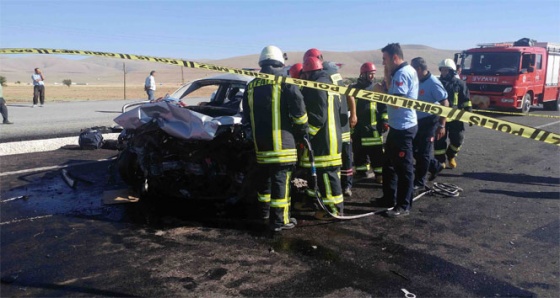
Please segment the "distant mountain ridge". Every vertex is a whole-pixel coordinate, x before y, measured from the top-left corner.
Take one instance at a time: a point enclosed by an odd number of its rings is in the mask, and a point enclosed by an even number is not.
[[[126,83],[132,85],[142,85],[151,70],[156,70],[156,83],[161,84],[178,84],[202,77],[217,74],[216,72],[184,68],[172,65],[140,61],[97,57],[89,57],[77,60],[54,55],[30,55],[12,56],[0,55],[0,75],[4,76],[10,84],[19,81],[23,84],[31,83],[31,75],[35,67],[41,68],[45,76],[45,83],[49,84],[60,83],[65,79],[70,79],[76,83],[85,83],[93,85],[122,85],[125,78],[123,63],[126,70]],[[377,66],[378,72],[377,77],[382,77],[382,55],[380,49],[363,51],[339,52],[323,51],[325,60],[344,64],[340,71],[343,77],[358,77],[361,64],[368,61],[372,62]],[[409,61],[413,58],[420,56],[426,59],[430,70],[438,75],[437,65],[442,59],[451,58],[459,50],[442,50],[423,45],[402,45],[405,60]],[[222,66],[237,68],[258,68],[258,62],[259,53],[251,55],[239,56],[225,59],[197,61]],[[304,52],[287,52],[288,59],[286,65],[300,62]]]

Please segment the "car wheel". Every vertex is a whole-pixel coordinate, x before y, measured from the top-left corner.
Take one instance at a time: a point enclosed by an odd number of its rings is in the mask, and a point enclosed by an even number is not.
[[[140,176],[138,174],[138,169],[136,165],[137,159],[136,154],[133,153],[126,149],[119,154],[117,161],[117,168],[122,180],[127,184],[131,186],[137,185],[142,181]]]

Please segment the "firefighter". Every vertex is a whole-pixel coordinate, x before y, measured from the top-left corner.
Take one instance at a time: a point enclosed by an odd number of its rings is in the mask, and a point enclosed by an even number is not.
[[[348,197],[352,195],[353,173],[353,155],[350,130],[357,124],[356,106],[355,102],[352,98],[342,94],[337,97],[340,99],[340,121],[342,129],[342,145],[341,152],[342,156],[341,177],[341,186],[343,190],[343,195]],[[332,83],[340,86],[344,86],[343,79],[339,72],[339,67],[334,62],[324,61],[323,54],[317,49],[313,48],[306,51],[303,58],[304,60],[309,57],[316,57],[322,62],[323,70],[327,73],[330,78]]]
[[[472,111],[472,104],[470,100],[470,94],[465,82],[455,77],[456,73],[456,65],[452,59],[444,59],[439,64],[439,69],[441,74],[439,78],[448,93],[448,99],[450,107],[468,111]],[[435,157],[440,163],[445,164],[447,158],[450,168],[456,168],[457,164],[456,157],[463,143],[465,130],[463,122],[455,120],[447,122],[446,127],[446,133],[441,139],[437,140],[434,146],[434,153]],[[447,145],[447,138],[449,138],[449,145]],[[435,173],[431,170],[433,175]]]
[[[343,197],[339,175],[340,175],[342,138],[340,120],[340,100],[338,94],[312,88],[304,87],[302,91],[309,119],[309,133],[310,141],[314,154],[318,185],[320,195],[323,203],[333,214],[342,215],[343,211]],[[307,80],[330,84],[331,80],[329,76],[323,69],[322,63],[317,57],[307,57],[303,64],[303,76]],[[311,167],[309,159],[309,152],[305,151],[300,162],[300,166],[307,169]],[[320,210],[315,213],[315,217],[319,219],[333,219],[325,212]],[[313,201],[316,195],[314,191],[310,190],[308,194]]]
[[[298,79],[300,78],[302,69],[303,68],[303,64],[301,63],[296,63],[290,67],[289,72],[290,77]]]
[[[261,79],[256,78],[249,83],[243,97],[243,125],[250,125],[256,155],[258,170],[256,185],[263,218],[269,218],[269,227],[276,232],[295,227],[296,221],[290,218],[290,177],[297,159],[296,146],[296,140],[304,138],[307,132],[307,115],[302,94],[297,86],[289,84],[279,84],[273,80]],[[259,60],[259,64],[262,73],[283,76],[284,59],[282,51],[274,46],[267,46],[262,50]]]
[[[375,178],[378,183],[382,183],[382,168],[383,140],[382,133],[386,132],[388,128],[386,108],[386,104],[380,104],[367,100],[356,98],[356,109],[359,114],[357,124],[352,133],[352,143],[354,151],[354,162],[357,176],[362,177],[370,178],[371,170],[375,174]],[[370,62],[365,62],[360,68],[360,75],[356,83],[351,85],[350,88],[355,88],[373,91],[374,84],[373,83],[376,71],[375,65]]]

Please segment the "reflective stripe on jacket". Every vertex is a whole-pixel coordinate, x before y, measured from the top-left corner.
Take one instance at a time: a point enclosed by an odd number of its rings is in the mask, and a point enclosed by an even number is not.
[[[244,122],[250,123],[256,154],[257,162],[261,164],[274,164],[295,163],[297,159],[297,154],[295,140],[293,133],[294,129],[301,131],[305,130],[308,118],[301,92],[295,85],[279,84],[272,80],[260,79],[254,79],[248,85],[244,94],[243,105]],[[280,71],[271,67],[263,67],[262,72],[278,75],[282,75]]]
[[[309,119],[309,132],[311,139],[311,143],[315,159],[315,166],[319,168],[342,166],[341,156],[342,138],[340,120],[340,100],[338,94],[310,88],[303,88],[302,91]],[[309,80],[326,83],[331,83],[331,79],[325,71],[318,71],[311,74]],[[304,167],[310,167],[309,156],[308,152],[304,152],[300,164]]]

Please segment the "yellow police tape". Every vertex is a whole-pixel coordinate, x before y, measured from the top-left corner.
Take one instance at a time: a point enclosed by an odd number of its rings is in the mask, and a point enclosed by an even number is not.
[[[484,113],[495,114],[514,115],[517,116],[527,116],[536,117],[549,118],[560,119],[560,116],[551,115],[531,114],[524,114],[512,112],[497,111],[491,110],[487,110],[473,109],[474,112]]]
[[[272,75],[253,71],[232,68],[171,58],[163,58],[130,54],[75,50],[35,48],[0,48],[0,54],[52,54],[96,56],[100,57],[142,61],[183,66],[188,68],[208,70],[243,75],[270,80],[280,83],[287,83],[310,88],[338,93],[363,99],[424,112],[445,117],[449,120],[456,120],[502,132],[560,146],[560,135],[551,132],[485,116],[466,111],[397,96],[364,90],[323,83]]]

